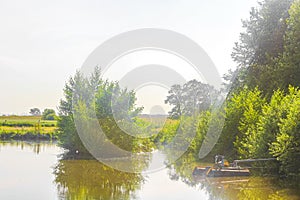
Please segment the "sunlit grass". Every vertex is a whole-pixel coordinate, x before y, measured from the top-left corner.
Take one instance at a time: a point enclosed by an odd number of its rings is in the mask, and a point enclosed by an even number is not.
[[[36,126],[38,125],[48,127],[55,127],[57,124],[58,123],[54,120],[41,120],[41,116],[0,116],[0,126],[17,126],[21,127],[28,126],[28,127],[33,126],[31,127]]]
[[[58,127],[39,127],[41,128],[35,127],[16,127],[0,126],[0,134],[12,133],[23,134],[30,133],[34,133],[45,134],[52,133],[56,132],[57,128]]]
[[[52,136],[57,135],[57,121],[43,120],[41,120],[41,116],[1,116],[0,119],[0,134],[1,138],[5,138],[24,137],[29,136],[31,137],[35,135],[38,136],[38,135],[47,136],[48,138],[52,138]]]

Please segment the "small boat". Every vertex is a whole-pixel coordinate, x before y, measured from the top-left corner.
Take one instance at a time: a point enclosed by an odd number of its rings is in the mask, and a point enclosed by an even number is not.
[[[245,176],[249,176],[250,174],[250,173],[249,169],[245,168],[235,167],[224,167],[220,169],[221,168],[205,167],[198,167],[198,166],[194,168],[193,173],[194,176],[213,177],[226,177]]]
[[[226,159],[225,161],[225,157],[221,155],[216,155],[215,158],[215,163],[213,167],[207,166],[209,167],[202,167],[196,166],[193,171],[193,175],[195,176],[210,177],[225,177],[244,176],[248,176],[251,174],[250,173],[249,169],[238,166],[237,165],[236,163],[230,164],[229,163]]]

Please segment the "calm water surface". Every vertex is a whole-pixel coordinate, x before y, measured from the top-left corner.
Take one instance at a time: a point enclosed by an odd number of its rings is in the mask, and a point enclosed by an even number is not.
[[[191,176],[192,166],[187,166],[177,163],[163,170],[149,174],[133,174],[121,172],[112,169],[96,161],[90,160],[63,160],[60,156],[64,151],[56,145],[46,142],[42,143],[32,142],[0,142],[0,200],[21,199],[29,200],[40,199],[130,199],[140,199],[144,200],[161,199],[268,199],[300,199],[300,195],[298,191],[278,182],[271,178],[260,178],[256,177],[240,178],[222,178],[196,179]]]

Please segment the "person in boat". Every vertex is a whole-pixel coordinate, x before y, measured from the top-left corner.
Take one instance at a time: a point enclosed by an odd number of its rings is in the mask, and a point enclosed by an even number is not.
[[[220,170],[224,167],[229,167],[229,163],[225,158],[223,155],[216,155],[215,158],[215,167],[213,168],[216,168]]]
[[[220,155],[216,155],[215,158],[215,168],[219,169],[219,170],[223,169],[221,168],[224,167],[224,156]]]

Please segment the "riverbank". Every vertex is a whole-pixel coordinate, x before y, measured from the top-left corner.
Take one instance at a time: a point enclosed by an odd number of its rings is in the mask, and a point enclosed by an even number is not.
[[[0,140],[11,140],[9,139],[18,140],[56,140],[58,135],[57,121],[53,120],[43,120],[42,121],[41,116],[0,116]]]

